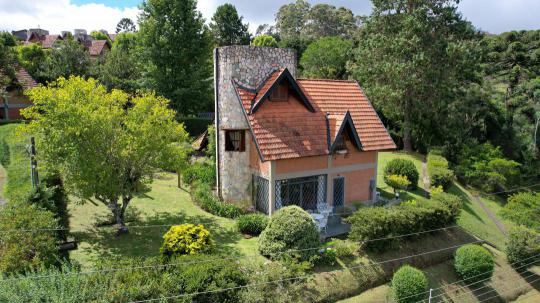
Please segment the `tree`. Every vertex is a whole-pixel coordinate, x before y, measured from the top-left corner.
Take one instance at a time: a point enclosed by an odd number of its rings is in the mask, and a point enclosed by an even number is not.
[[[234,5],[227,3],[218,7],[214,15],[210,24],[210,28],[214,37],[216,44],[220,46],[229,45],[247,45],[251,39],[247,24],[242,23],[243,17],[239,16],[237,11]]]
[[[120,232],[126,232],[127,228],[124,223],[124,216],[126,209],[133,198],[149,190],[148,186],[152,181],[154,173],[166,163],[176,162],[179,166],[185,159],[186,150],[176,142],[185,142],[188,137],[182,125],[176,122],[174,111],[167,108],[168,101],[151,93],[145,93],[131,98],[119,89],[108,93],[104,87],[92,79],[85,80],[80,77],[71,77],[67,79],[61,78],[45,87],[41,86],[30,90],[28,94],[34,105],[22,111],[23,115],[31,121],[24,129],[35,136],[40,159],[48,166],[59,171],[67,190],[83,202],[91,200],[99,201],[108,207],[114,216]]]
[[[405,190],[411,183],[406,176],[400,175],[389,175],[385,180],[385,181],[389,186],[393,188],[394,192],[395,193],[396,193],[398,189]]]
[[[506,218],[518,224],[534,229],[538,229],[540,226],[540,193],[536,193],[522,192],[523,193],[514,194],[508,198],[508,203],[504,207],[502,211],[502,215]]]
[[[116,32],[117,34],[123,32],[134,32],[136,31],[136,27],[133,21],[129,18],[123,17],[118,23],[116,27]]]
[[[144,81],[142,72],[140,53],[137,48],[138,38],[137,33],[123,32],[117,35],[113,44],[111,51],[106,54],[104,62],[99,68],[99,80],[110,90],[114,88],[120,89],[133,94],[136,90],[144,87]]]
[[[448,108],[448,104],[454,101],[454,92],[463,85],[477,80],[475,76],[479,68],[479,58],[476,52],[479,34],[468,22],[463,20],[457,9],[457,0],[406,1],[402,0],[373,0],[373,13],[364,20],[358,41],[358,48],[354,51],[355,61],[350,70],[355,79],[362,83],[368,96],[385,117],[398,123],[403,142],[404,148],[410,152],[413,148],[413,142],[431,133],[433,123],[443,124],[446,117],[441,115],[442,109]]]
[[[300,64],[303,70],[302,74],[306,77],[311,78],[338,79],[347,79],[347,72],[346,65],[350,57],[353,46],[352,41],[337,37],[326,37],[318,40],[309,45],[308,47],[301,57]]]
[[[105,40],[108,42],[109,46],[112,45],[112,42],[109,36],[106,34],[100,31],[92,31],[90,34],[90,36],[96,40]]]
[[[13,62],[15,58],[14,53],[12,48],[15,44],[15,41],[12,35],[6,32],[0,32],[0,65],[1,69],[0,74],[0,94],[4,92],[5,88],[10,84],[14,76]]]
[[[159,94],[171,100],[171,107],[181,114],[187,114],[210,108],[212,101],[211,95],[212,79],[211,54],[211,38],[204,25],[204,20],[196,8],[196,0],[177,1],[173,0],[148,0],[143,3],[140,18],[140,34],[143,56],[146,60],[145,65],[149,86]]]
[[[88,73],[90,65],[90,60],[88,52],[84,48],[83,46],[76,41],[66,40],[61,42],[61,47],[53,49],[44,63],[43,70],[43,79],[47,81],[53,81],[60,77],[68,77],[72,75],[77,76],[84,76]]]
[[[44,64],[47,60],[48,54],[39,44],[32,43],[28,45],[21,45],[16,47],[19,62],[28,72],[35,80],[41,83],[45,83],[44,74]]]
[[[279,45],[278,44],[275,38],[271,36],[267,35],[262,35],[255,37],[252,42],[252,45],[256,46],[267,47],[276,47]]]

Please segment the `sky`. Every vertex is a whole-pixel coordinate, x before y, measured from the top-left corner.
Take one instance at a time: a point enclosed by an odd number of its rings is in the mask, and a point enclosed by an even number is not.
[[[41,28],[46,29],[53,33],[59,33],[64,30],[72,30],[76,28],[81,28],[89,31],[103,29],[114,32],[116,25],[121,18],[128,17],[136,21],[140,0],[0,0],[0,30],[12,30],[30,28]],[[540,19],[537,14],[540,10],[540,0],[460,0],[459,9],[465,18],[482,30],[493,33],[499,33],[510,30],[533,29],[540,29]],[[234,4],[239,12],[250,25],[250,29],[253,33],[258,25],[266,23],[273,23],[276,12],[281,5],[289,3],[295,0],[198,0],[198,8],[206,19],[210,20],[217,7],[222,4],[228,2]],[[350,8],[356,15],[365,15],[370,13],[371,5],[370,0],[308,0],[311,4],[322,3],[327,3],[337,6],[344,6]]]

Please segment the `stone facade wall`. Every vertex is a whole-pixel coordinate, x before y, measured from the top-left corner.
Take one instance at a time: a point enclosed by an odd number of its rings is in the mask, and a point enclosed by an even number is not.
[[[287,68],[295,78],[297,70],[296,65],[297,60],[295,51],[290,49],[248,46],[227,46],[216,49],[214,56],[214,61],[216,100],[216,122],[218,126],[216,133],[219,144],[216,145],[219,160],[217,164],[219,179],[219,187],[222,198],[229,201],[250,200],[250,185],[251,181],[250,162],[250,149],[252,145],[247,141],[245,145],[247,149],[243,152],[225,152],[224,129],[249,129],[248,125],[232,84],[233,79],[251,88],[256,88],[273,71],[280,68]],[[250,133],[246,131],[246,140],[253,140]]]

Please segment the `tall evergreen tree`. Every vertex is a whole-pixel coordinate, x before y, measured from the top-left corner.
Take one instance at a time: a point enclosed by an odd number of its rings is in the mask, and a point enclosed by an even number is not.
[[[116,27],[116,32],[117,34],[123,32],[132,32],[136,31],[136,28],[134,22],[129,18],[125,18],[127,17],[123,18],[118,22],[118,23]]]
[[[143,48],[149,86],[159,94],[164,96],[171,100],[170,106],[180,114],[194,113],[200,110],[209,109],[211,102],[212,69],[211,64],[211,38],[204,24],[204,20],[201,14],[197,9],[197,0],[178,1],[174,0],[148,0],[143,2],[139,25],[140,29],[139,33]]]
[[[438,136],[433,136],[433,126],[445,125],[447,117],[443,116],[444,110],[449,108],[449,103],[457,99],[455,93],[461,87],[475,80],[479,59],[475,53],[478,34],[469,22],[463,20],[457,9],[458,0],[427,0],[423,1],[405,0],[373,0],[373,13],[365,19],[359,40],[359,45],[355,52],[356,61],[351,69],[352,75],[364,86],[369,97],[388,119],[397,121],[405,150],[412,150],[414,141],[425,143]]]
[[[243,17],[239,16],[237,11],[234,5],[227,3],[218,7],[212,19],[210,26],[216,44],[220,46],[237,44],[244,45],[249,44],[251,38],[248,29],[248,24],[243,24]]]

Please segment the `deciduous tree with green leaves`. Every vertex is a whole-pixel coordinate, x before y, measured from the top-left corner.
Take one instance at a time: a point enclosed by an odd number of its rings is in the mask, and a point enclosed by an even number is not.
[[[508,203],[504,207],[501,214],[506,218],[513,221],[518,224],[537,230],[540,226],[540,193],[524,192],[512,195],[508,199]]]
[[[178,1],[174,0],[145,0],[141,6],[142,10],[139,16],[139,31],[146,71],[150,88],[154,89],[156,93],[162,95],[171,100],[170,106],[180,114],[189,114],[210,108],[212,103],[211,92],[212,82],[211,37],[204,24],[204,20],[201,14],[197,9],[197,0]]]
[[[256,46],[267,47],[278,47],[278,44],[275,38],[271,36],[267,35],[261,35],[256,37],[255,37],[252,42],[252,45]]]
[[[61,47],[53,49],[44,63],[43,70],[43,79],[47,81],[53,81],[60,77],[79,76],[85,76],[88,74],[90,66],[90,59],[88,53],[81,44],[73,40],[66,40],[59,42],[61,43]]]
[[[302,75],[309,78],[338,79],[347,79],[347,70],[346,65],[350,58],[353,46],[353,42],[339,37],[324,37],[310,44],[302,56],[300,62],[302,69]]]
[[[140,94],[132,98],[120,90],[113,90],[109,93],[106,88],[93,79],[85,80],[79,77],[72,77],[68,79],[61,78],[47,87],[40,86],[31,90],[27,93],[35,105],[21,111],[31,122],[24,126],[24,131],[35,136],[40,159],[48,166],[58,170],[69,192],[84,201],[94,200],[105,204],[113,214],[120,232],[128,231],[123,219],[126,209],[133,198],[149,190],[149,186],[158,168],[171,165],[180,167],[185,162],[187,150],[182,143],[187,142],[188,136],[182,125],[176,122],[174,111],[168,108],[168,100],[151,93]]]
[[[238,15],[238,13],[234,5],[228,3],[220,5],[213,16],[210,24],[210,28],[216,44],[220,46],[231,45],[247,45],[250,41],[250,34],[248,28],[248,24],[243,24],[243,17]]]

